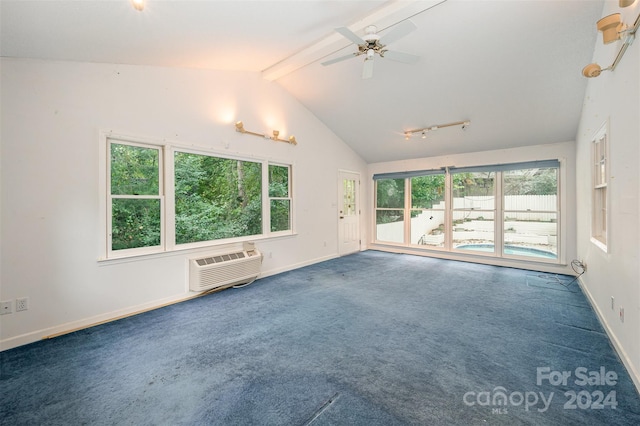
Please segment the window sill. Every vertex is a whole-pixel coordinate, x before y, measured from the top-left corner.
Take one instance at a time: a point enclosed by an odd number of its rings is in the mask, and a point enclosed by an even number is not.
[[[608,246],[601,241],[593,237],[590,238],[590,239],[593,244],[600,249],[605,253],[608,253]]]
[[[175,248],[171,250],[159,251],[108,257],[102,257],[97,259],[98,265],[105,265],[134,262],[137,261],[170,257],[178,255],[189,255],[211,251],[222,252],[233,250],[244,242],[263,242],[275,240],[279,240],[298,236],[296,232],[289,233],[282,233],[266,236],[259,236],[251,238],[241,238],[218,243],[212,243],[200,246],[194,246]]]

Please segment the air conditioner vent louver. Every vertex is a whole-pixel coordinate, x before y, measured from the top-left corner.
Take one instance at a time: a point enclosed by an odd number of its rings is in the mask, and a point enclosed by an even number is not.
[[[195,259],[190,260],[189,282],[191,291],[203,291],[216,288],[249,283],[256,279],[259,274],[263,256],[259,251],[255,250],[235,252]]]
[[[237,259],[241,259],[246,257],[244,252],[239,252],[235,253],[231,253],[219,256],[210,257],[198,259],[195,259],[199,266],[204,266],[210,264],[220,263],[225,261]]]

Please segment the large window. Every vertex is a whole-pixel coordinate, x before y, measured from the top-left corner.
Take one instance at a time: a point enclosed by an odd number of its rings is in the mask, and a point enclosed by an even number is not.
[[[558,242],[560,209],[558,197],[559,179],[559,162],[555,160],[508,164],[381,174],[374,176],[376,196],[376,242],[457,252],[485,256],[519,258],[546,262],[559,262]],[[409,194],[405,197],[404,190],[405,186]]]
[[[262,180],[261,163],[253,162],[176,151],[174,155],[175,217],[175,243],[181,244],[255,235],[262,234],[262,217],[261,188]]]
[[[149,144],[136,143],[106,137],[106,149],[108,156],[106,172],[107,206],[106,224],[107,230],[106,257],[119,257],[238,241],[259,237],[292,233],[291,166],[286,164],[271,164],[266,160],[227,158],[213,154]]]
[[[607,251],[607,195],[608,173],[608,165],[607,128],[605,124],[597,134],[592,143],[592,180],[593,184],[592,195],[592,213],[591,236],[593,241],[604,250]]]

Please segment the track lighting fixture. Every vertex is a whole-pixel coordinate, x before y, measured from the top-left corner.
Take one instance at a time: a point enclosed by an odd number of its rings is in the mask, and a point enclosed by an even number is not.
[[[589,78],[598,77],[602,71],[614,71],[627,49],[633,42],[637,31],[640,25],[640,15],[636,18],[635,22],[631,28],[621,22],[620,14],[616,13],[600,19],[597,23],[598,30],[603,32],[603,43],[606,44],[619,40],[624,36],[624,41],[614,61],[609,67],[603,68],[598,64],[594,63],[585,66],[582,71],[583,76]],[[634,2],[624,2],[620,0],[620,7],[626,7]]]
[[[444,124],[428,126],[423,128],[405,131],[404,134],[406,140],[409,140],[412,135],[416,133],[421,133],[421,138],[426,139],[426,134],[431,131],[435,131],[442,128],[450,127],[459,125],[464,130],[470,125],[470,121],[462,121]]]
[[[275,141],[288,143],[293,145],[297,145],[297,141],[294,135],[292,135],[286,140],[279,137],[280,132],[277,130],[273,130],[272,135],[258,133],[249,131],[245,129],[242,121],[237,121],[235,124],[236,132],[262,137],[266,139]]]

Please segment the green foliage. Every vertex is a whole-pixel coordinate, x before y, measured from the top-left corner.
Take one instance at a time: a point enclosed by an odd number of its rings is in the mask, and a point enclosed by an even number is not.
[[[290,213],[291,209],[289,195],[290,197],[289,179],[290,181],[289,170],[288,166],[269,165],[269,197],[276,198],[270,200],[270,214],[271,218],[270,229],[272,232],[283,231],[291,229]]]
[[[445,175],[443,174],[420,176],[411,178],[411,207],[415,209],[432,209],[434,204],[444,201],[445,191]]]
[[[377,208],[387,208],[404,209],[405,179],[381,179],[376,181],[376,204]],[[382,224],[403,220],[402,210],[378,210],[376,213],[376,224]]]
[[[270,230],[273,232],[288,230],[291,228],[290,223],[290,200],[271,200],[270,204],[271,224]]]
[[[289,167],[285,166],[269,165],[269,197],[289,197]]]
[[[112,201],[112,250],[118,250],[161,245],[161,204],[159,198],[140,198],[140,196],[159,196],[159,149],[154,149],[113,143],[110,145],[111,157],[110,181],[111,187],[111,193],[114,197]],[[122,198],[118,196],[134,196],[138,198]]]
[[[134,248],[156,246],[160,245],[161,239],[161,224],[160,217],[161,211],[159,199],[113,199],[112,226],[112,250],[118,250]]]
[[[262,163],[258,162],[236,160],[176,151],[174,155],[175,223],[175,244],[182,244],[262,234]],[[140,147],[124,144],[110,143],[111,156],[110,177],[112,200],[112,249],[117,250],[161,245],[160,149]],[[290,167],[269,165],[269,196],[276,198],[270,202],[271,216],[271,230],[277,231],[290,229]]]
[[[262,168],[260,163],[221,158],[204,155],[176,152],[174,164],[175,178],[175,199],[176,243],[179,244],[261,234],[262,230],[261,198]]]
[[[111,152],[111,195],[158,195],[159,191],[159,150],[157,149],[139,147],[112,143],[110,148]]]
[[[452,175],[453,183],[453,198],[462,198],[470,196],[489,196],[494,195],[495,172],[473,172],[471,173],[455,173]]]

